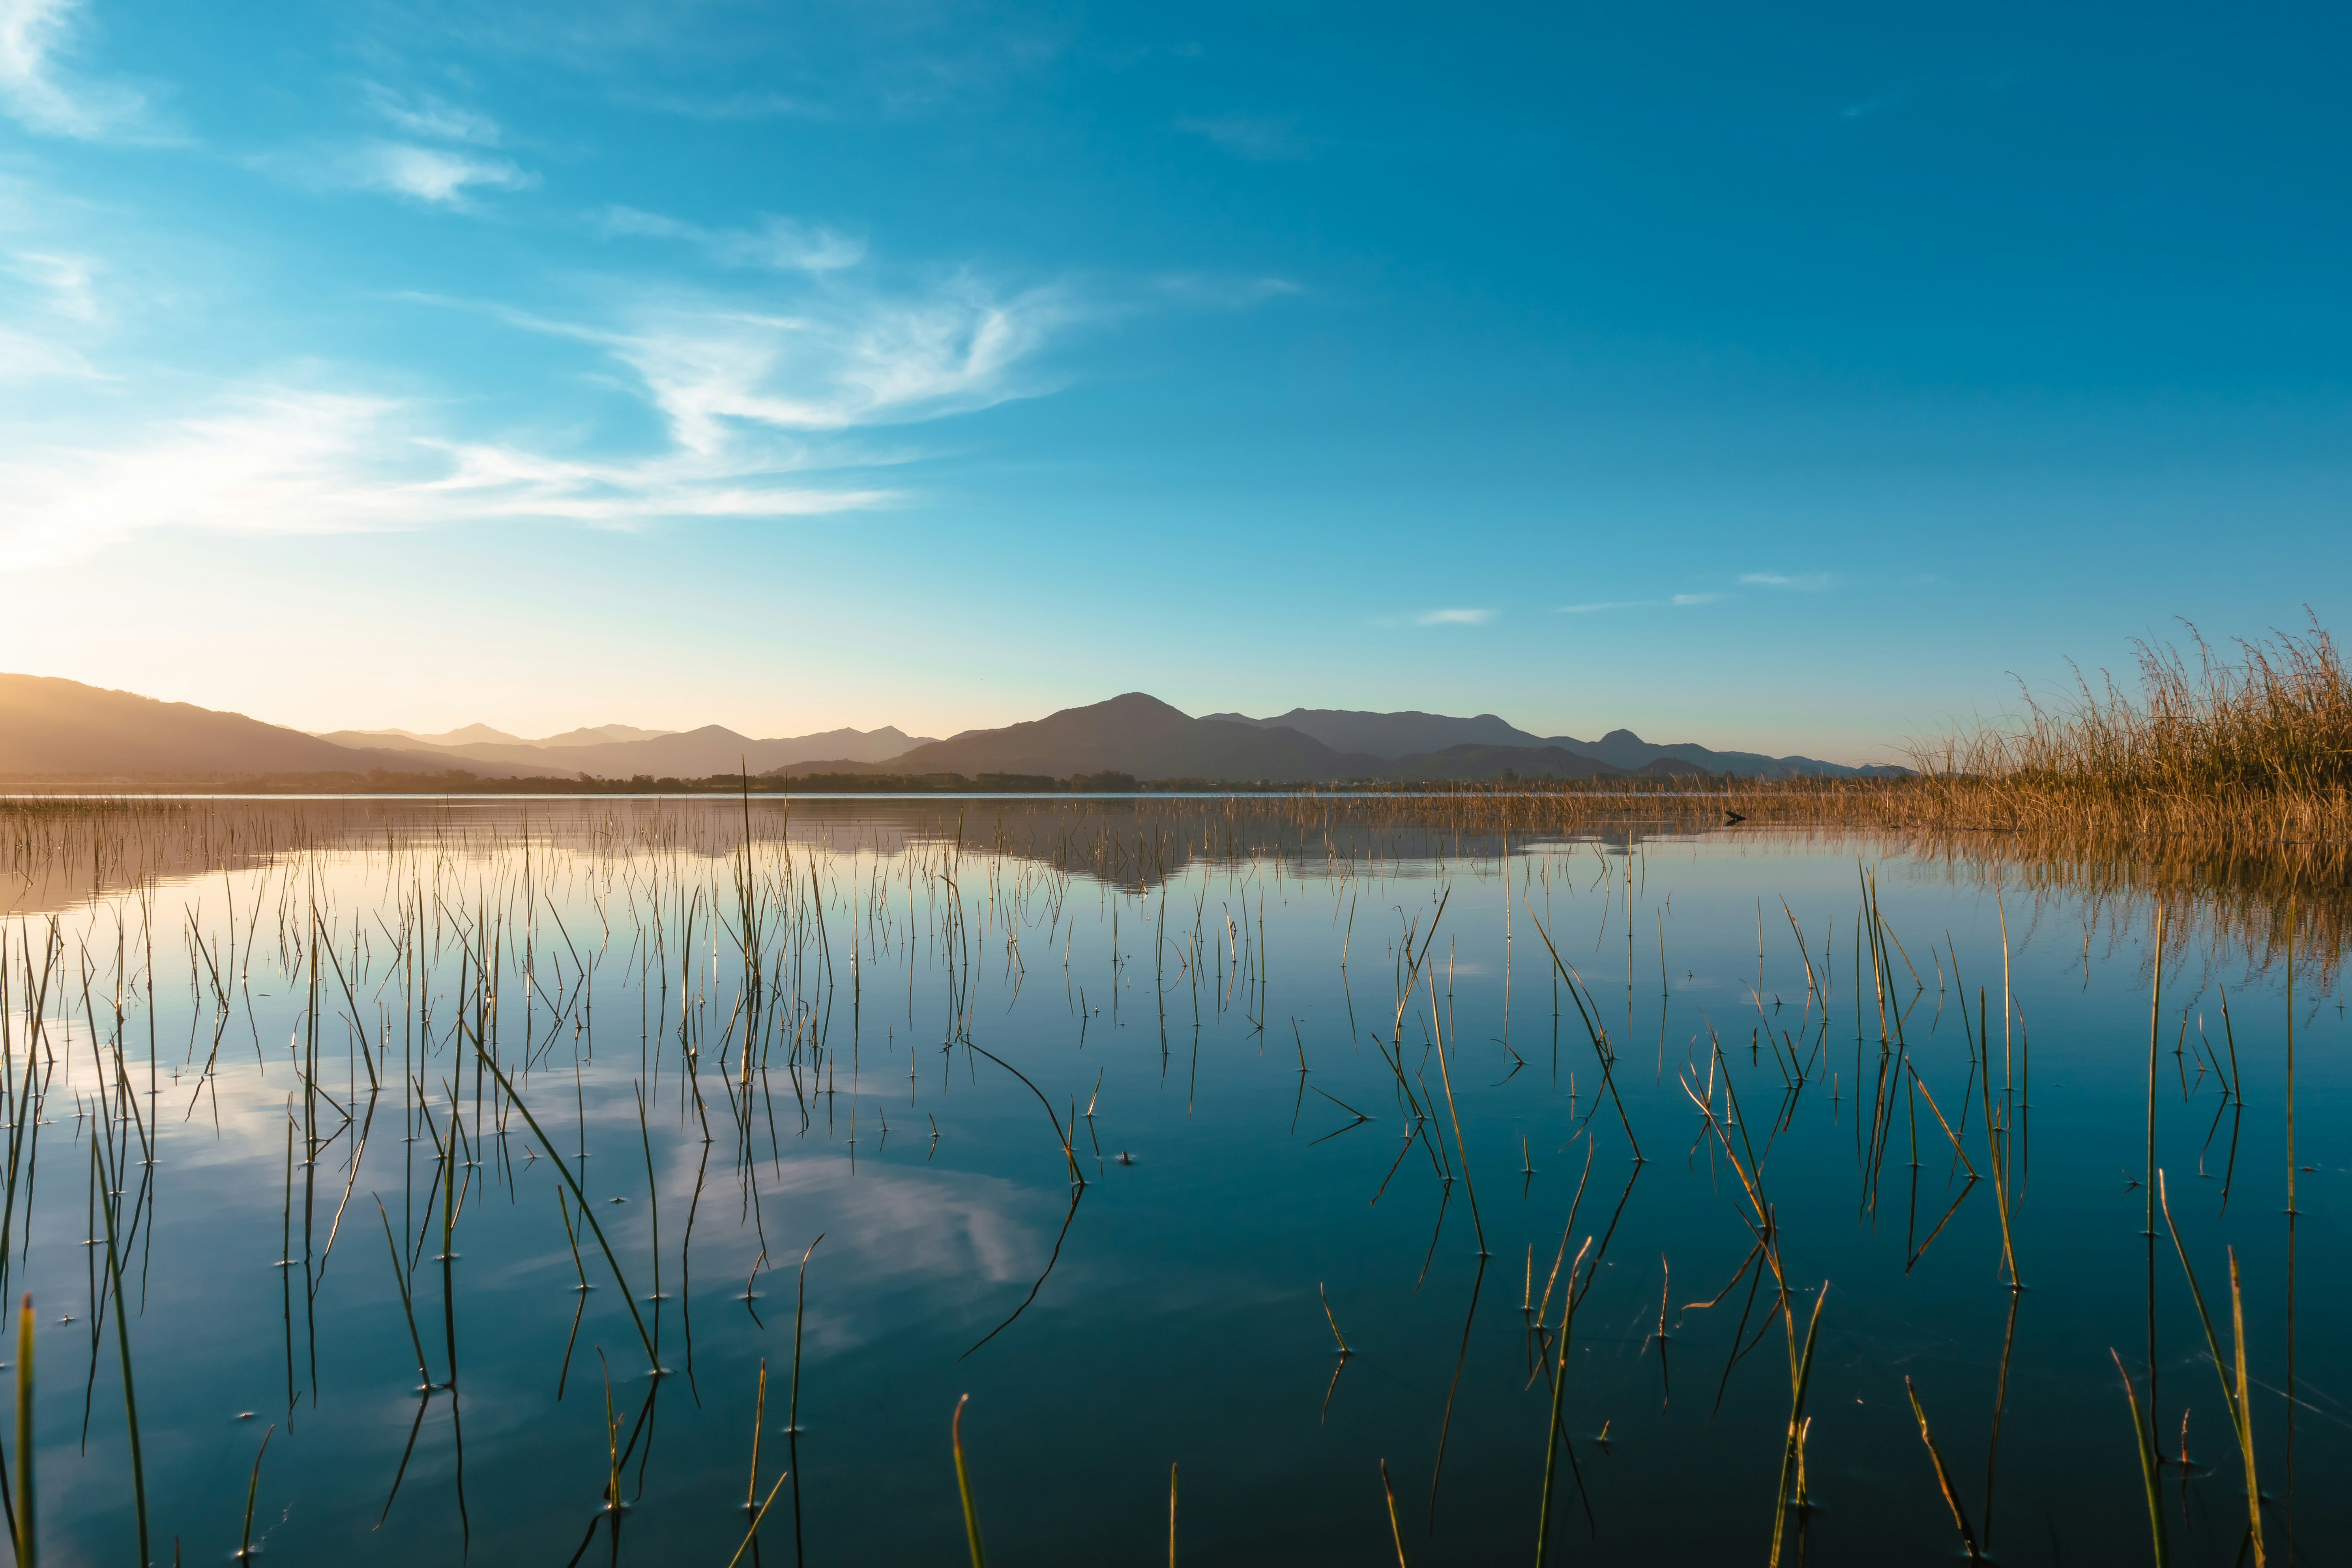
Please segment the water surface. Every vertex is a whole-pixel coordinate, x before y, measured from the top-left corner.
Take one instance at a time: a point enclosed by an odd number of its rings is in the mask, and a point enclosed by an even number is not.
[[[2228,1353],[2229,1249],[2242,1274],[2252,1411],[2272,1561],[2342,1562],[2352,1549],[2343,1246],[2347,1033],[2328,949],[2295,960],[2294,1216],[2289,1216],[2286,952],[2218,904],[2172,898],[2159,996],[2152,902],[1985,858],[1844,836],[1664,830],[1469,832],[1437,807],[1212,803],[499,801],[180,805],[19,820],[5,984],[13,1152],[7,1287],[36,1298],[41,1528],[61,1562],[136,1555],[136,1510],[101,1185],[120,1190],[116,1239],[152,1558],[232,1553],[265,1431],[253,1536],[292,1561],[728,1562],[779,1477],[754,1549],[761,1562],[940,1563],[963,1551],[948,1425],[958,1401],[989,1550],[1003,1563],[1159,1560],[1176,1464],[1182,1561],[1392,1561],[1389,1500],[1414,1563],[1485,1563],[1534,1552],[1561,1311],[1573,1292],[1550,1529],[1555,1561],[1767,1561],[1843,1563],[1943,1560],[1963,1542],[1909,1397],[1916,1392],[1970,1537],[2003,1562],[2147,1562],[2148,1522],[2120,1361],[2154,1412],[2173,1561],[2236,1562],[2248,1527],[2243,1477],[2180,1259],[2147,1193],[2153,1024],[2155,1163]],[[1791,1351],[1819,1310],[1803,1427],[1802,1505],[1778,1509],[1791,1411]]]

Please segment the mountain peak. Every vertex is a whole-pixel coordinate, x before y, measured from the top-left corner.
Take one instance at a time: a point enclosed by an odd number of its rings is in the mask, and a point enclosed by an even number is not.
[[[1135,691],[1121,694],[1099,703],[1062,710],[1066,712],[1084,711],[1093,710],[1112,712],[1191,718],[1171,704],[1148,693]]]

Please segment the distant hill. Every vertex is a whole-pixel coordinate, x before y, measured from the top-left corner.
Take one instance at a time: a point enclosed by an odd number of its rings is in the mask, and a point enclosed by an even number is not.
[[[1600,778],[1634,773],[1727,773],[1769,777],[1901,773],[1900,768],[1851,768],[1811,759],[1714,751],[1694,744],[1654,745],[1622,729],[1592,742],[1532,736],[1490,713],[1465,718],[1427,713],[1297,709],[1274,720],[1223,713],[1196,719],[1144,692],[1058,711],[1039,720],[931,741],[888,727],[757,740],[717,725],[677,732],[607,724],[530,741],[478,724],[431,737],[396,731],[340,731],[318,736],[227,713],[47,678],[0,675],[0,773],[57,777],[190,778],[384,772],[425,775],[458,771],[492,778],[700,779],[730,773],[1007,775],[1057,779],[1102,773],[1223,783],[1380,780],[1396,783]]]
[[[1628,770],[1564,747],[1466,744],[1384,762],[1375,776],[1391,782],[1492,782],[1508,775],[1527,781],[1668,773],[1700,773],[1705,770],[1677,758],[1664,759]]]
[[[530,743],[545,748],[563,748],[603,743],[621,743],[656,739],[677,732],[665,730],[648,730],[623,724],[614,723],[599,726],[581,728],[551,736],[540,738]]]
[[[0,773],[156,779],[204,775],[256,776],[268,773],[366,773],[373,769],[408,773],[436,773],[455,766],[446,752],[414,747],[350,747],[237,714],[170,702],[55,678],[0,673]],[[543,770],[474,767],[468,771],[500,777],[528,775]]]
[[[1392,757],[1341,751],[1297,730],[1259,721],[1213,717],[1195,719],[1146,693],[1130,693],[1104,702],[1058,711],[1043,720],[968,733],[874,763],[859,764],[839,758],[811,761],[774,770],[788,775],[884,772],[909,776],[952,773],[970,778],[987,773],[1059,778],[1102,773],[1126,773],[1143,780],[1192,778],[1218,782],[1377,779],[1388,782],[1494,781],[1509,774],[1529,781],[1702,772],[1695,763],[1668,756],[1627,768],[1558,745],[1462,743]],[[1422,733],[1445,734],[1446,727],[1499,720],[1465,721],[1411,714]],[[1357,725],[1355,732],[1379,735],[1377,726]],[[1342,719],[1383,719],[1386,715],[1342,715]]]
[[[918,746],[887,761],[887,770],[836,757],[803,763],[777,770],[797,775],[831,772],[882,771],[908,774],[951,773],[972,776],[984,773],[1063,777],[1103,772],[1125,773],[1141,779],[1197,778],[1227,781],[1305,781],[1372,776],[1384,760],[1368,755],[1343,753],[1297,731],[1211,719],[1195,719],[1148,694],[1129,693],[1102,702],[1058,711],[1045,718]]]
[[[541,741],[473,742],[442,746],[452,766],[478,768],[491,764],[520,764],[565,777],[580,773],[614,780],[635,777],[704,777],[746,767],[756,774],[809,758],[847,759],[862,763],[885,760],[929,742],[889,726],[869,731],[845,729],[791,738],[754,739],[714,724],[688,731],[631,731],[630,727],[616,725],[574,731]],[[371,732],[342,731],[323,737],[349,744],[369,744]],[[599,741],[588,738],[604,731],[620,731],[644,738]]]
[[[322,733],[320,737],[348,745],[380,745],[392,741],[404,741],[427,745],[450,745],[471,742],[527,743],[520,738],[481,723],[474,723],[455,731],[436,734],[422,733],[394,728],[365,731],[343,731]]]
[[[1886,765],[1850,766],[1797,755],[1776,757],[1748,752],[1720,752],[1693,743],[1656,744],[1645,742],[1628,729],[1612,731],[1594,742],[1559,738],[1554,743],[1568,745],[1629,771],[1668,759],[1691,764],[1693,771],[1772,779],[1802,776],[1901,776],[1910,770]]]
[[[449,731],[436,734],[421,733],[395,728],[367,731],[341,731],[327,732],[321,736],[347,745],[382,744],[390,738],[449,748],[476,744],[545,749],[647,740],[671,734],[671,731],[641,729],[621,723],[578,729],[555,735],[533,739],[516,736],[479,722]]]
[[[1253,719],[1238,713],[1204,714],[1204,719],[1270,728],[1288,728],[1307,735],[1337,751],[1397,759],[1462,745],[1539,746],[1547,743],[1489,712],[1467,719],[1419,711],[1379,712],[1298,708],[1269,719]]]
[[[1294,729],[1334,748],[1394,760],[1462,745],[1565,749],[1630,772],[1667,758],[1689,763],[1694,771],[1768,778],[1803,776],[1898,776],[1909,770],[1886,766],[1850,766],[1801,756],[1773,757],[1748,752],[1718,752],[1694,743],[1654,744],[1622,728],[1593,742],[1566,736],[1540,737],[1512,726],[1493,713],[1462,718],[1411,710],[1393,712],[1297,709],[1277,717],[1259,720],[1234,713],[1212,716],[1230,722]]]

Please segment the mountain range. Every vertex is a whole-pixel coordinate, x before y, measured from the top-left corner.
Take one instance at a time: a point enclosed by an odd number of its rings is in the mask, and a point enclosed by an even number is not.
[[[870,731],[845,729],[786,738],[753,739],[714,724],[686,731],[637,731],[614,724],[533,742],[509,737],[432,742],[436,750],[447,754],[448,765],[480,771],[483,766],[511,765],[570,776],[583,773],[599,777],[700,777],[742,770],[761,774],[805,759],[826,758],[868,763],[884,761],[932,742],[887,726]],[[404,731],[330,731],[320,738],[355,747],[380,744],[383,736]],[[488,730],[478,724],[451,734],[471,734]]]
[[[607,724],[531,740],[478,724],[433,734],[386,729],[307,733],[224,712],[43,677],[0,674],[0,774],[23,779],[175,780],[383,773],[516,779],[700,779],[739,772],[788,779],[824,774],[1004,776],[1058,781],[1088,774],[1219,783],[1591,778],[1628,773],[1733,773],[1756,776],[1886,774],[1903,772],[1681,744],[1654,745],[1622,729],[1591,742],[1521,731],[1498,717],[1297,709],[1266,720],[1230,712],[1194,718],[1148,694],[1133,693],[1001,728],[966,731],[941,741],[909,735],[893,726],[760,740],[715,725],[675,732]]]
[[[1698,771],[1768,778],[1868,775],[1878,769],[1851,767],[1802,756],[1772,757],[1757,752],[1717,751],[1693,743],[1654,744],[1622,728],[1589,742],[1565,736],[1539,737],[1514,727],[1493,713],[1460,718],[1414,711],[1386,713],[1301,708],[1269,719],[1253,719],[1238,713],[1209,714],[1205,718],[1271,729],[1283,728],[1304,733],[1337,750],[1396,759],[1466,745],[1565,750],[1629,772],[1671,759],[1689,763]]]
[[[236,714],[97,688],[61,679],[0,673],[0,775],[149,779],[279,774],[446,772],[453,765],[445,752],[411,745],[347,745]],[[492,776],[557,775],[560,770],[500,768]]]
[[[447,747],[480,743],[522,746],[545,749],[655,739],[676,731],[641,729],[625,724],[612,724],[580,729],[534,740],[515,736],[479,722],[449,731],[431,735],[400,729],[334,731],[328,736],[361,737],[364,739],[344,739],[341,744],[373,744],[376,737],[391,737],[424,744]]]
[[[1385,713],[1302,710],[1265,721],[1230,713],[1193,718],[1145,693],[1129,694],[1001,729],[973,731],[922,746],[877,763],[841,758],[800,763],[777,771],[788,776],[859,773],[1000,774],[1062,778],[1112,772],[1143,779],[1192,778],[1222,782],[1375,779],[1398,782],[1591,777],[1633,773],[1726,773],[1776,777],[1900,773],[1891,769],[1858,769],[1807,758],[1718,752],[1694,745],[1655,746],[1621,730],[1594,743],[1537,738],[1487,714],[1466,720],[1419,712]]]

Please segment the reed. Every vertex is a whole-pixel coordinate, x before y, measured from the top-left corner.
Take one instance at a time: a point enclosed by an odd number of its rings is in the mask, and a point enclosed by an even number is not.
[[[764,1419],[764,1404],[767,1384],[767,1361],[762,1357],[759,1365],[756,1393],[750,1474],[744,1507],[747,1511],[755,1510],[757,1505],[757,1477],[760,1467],[761,1441]]]
[[[252,1524],[257,1494],[258,1479],[264,1456],[275,1428],[274,1422],[267,1431],[259,1447],[250,1473],[236,1559],[240,1562],[247,1561],[254,1555],[252,1545]]]
[[[1593,1246],[1589,1237],[1570,1269],[1569,1287],[1563,1296],[1563,1310],[1556,1341],[1557,1352],[1547,1424],[1548,1438],[1536,1548],[1537,1568],[1544,1568],[1549,1559],[1553,1496],[1558,1455],[1566,1439],[1561,1428],[1565,1391],[1568,1383],[1569,1348],[1575,1310],[1580,1294],[1575,1283]]]
[[[498,1064],[489,1059],[478,1035],[470,1040],[478,1065],[490,1074],[507,1100],[521,1115],[572,1195],[582,1219],[589,1226],[614,1275],[655,1373],[662,1372],[657,1349],[644,1323],[617,1258],[586,1200],[579,1182]]]
[[[2143,1416],[2135,1386],[2117,1352],[2111,1348],[2111,1356],[2123,1381],[2130,1413],[2150,1524],[2153,1557],[2157,1568],[2168,1568],[2170,1558],[2160,1487],[2161,1457],[2157,1451],[2149,1420]],[[2184,1464],[2186,1458],[2184,1413]]]
[[[1905,1379],[1906,1394],[1943,1497],[1961,1538],[1964,1552],[1970,1562],[1981,1561],[1981,1555],[1977,1539],[1931,1430],[1929,1422],[1912,1380],[1907,1375]]]
[[[2183,623],[2189,648],[2135,640],[2137,695],[2104,670],[2097,687],[2078,672],[2072,693],[2044,700],[2021,688],[2020,712],[2003,721],[1980,722],[1915,749],[1922,772],[1935,778],[2001,779],[2019,789],[2096,795],[2147,793],[2183,799],[2222,798],[2242,794],[2340,797],[2352,784],[2352,682],[2328,634],[2313,616],[2303,634],[2277,633],[2261,641],[2235,639],[2235,659],[2210,645],[2192,624]]]
[[[377,1201],[406,1326],[410,1334],[420,1377],[419,1393],[429,1394],[433,1386],[414,1311],[413,1300],[405,1270],[402,1267],[398,1246],[389,1223],[388,1214],[379,1196]]]
[[[92,1136],[92,1170],[100,1184],[99,1201],[106,1224],[107,1277],[111,1296],[124,1396],[131,1486],[141,1564],[152,1563],[143,1457],[124,1300],[117,1228],[119,1201],[112,1189],[111,1175],[100,1152],[101,1138]]]
[[[2221,1387],[2242,1465],[2249,1515],[2248,1542],[2254,1568],[2264,1568],[2266,1554],[2251,1409],[2241,1279],[2234,1247],[2228,1251],[2231,1307],[2233,1335],[2232,1357],[2225,1360],[2203,1295],[2170,1212],[2162,1171],[2156,1172],[2158,1204],[2188,1281]]]
[[[967,1394],[960,1397],[951,1420],[951,1448],[967,1542],[973,1568],[986,1568],[986,1558],[961,1436],[961,1418],[971,1396]]]
[[[37,1557],[34,1454],[34,1401],[35,1324],[32,1293],[28,1290],[23,1293],[18,1317],[16,1350],[16,1447],[14,1526],[16,1560],[21,1568],[37,1568]]]
[[[752,1549],[760,1525],[788,1477],[780,1475],[754,1515],[743,1541],[730,1559],[727,1568],[738,1568],[745,1553]]]
[[[1829,1289],[1826,1280],[1821,1288],[1800,1351],[1793,1352],[1791,1363],[1791,1403],[1780,1468],[1769,1561],[1772,1568],[1778,1568],[1783,1557],[1786,1517],[1791,1504],[1802,1492],[1803,1448],[1810,1420],[1803,1415],[1820,1322]],[[1792,1328],[1794,1323],[1785,1302],[1781,1310]]]
[[[809,1245],[801,1262],[796,1290],[793,1365],[787,1425],[788,1461],[795,1476],[798,1472],[797,1441],[800,1432],[798,1415],[805,1300],[805,1279],[807,1265],[816,1245],[825,1237],[821,1232]],[[795,1563],[805,1560],[799,1482],[793,1481]]]
[[[1409,1559],[1402,1539],[1402,1532],[1391,1483],[1384,1458],[1379,1462],[1388,1519],[1391,1529],[1392,1542],[1397,1557],[1398,1568],[1410,1568]]]

